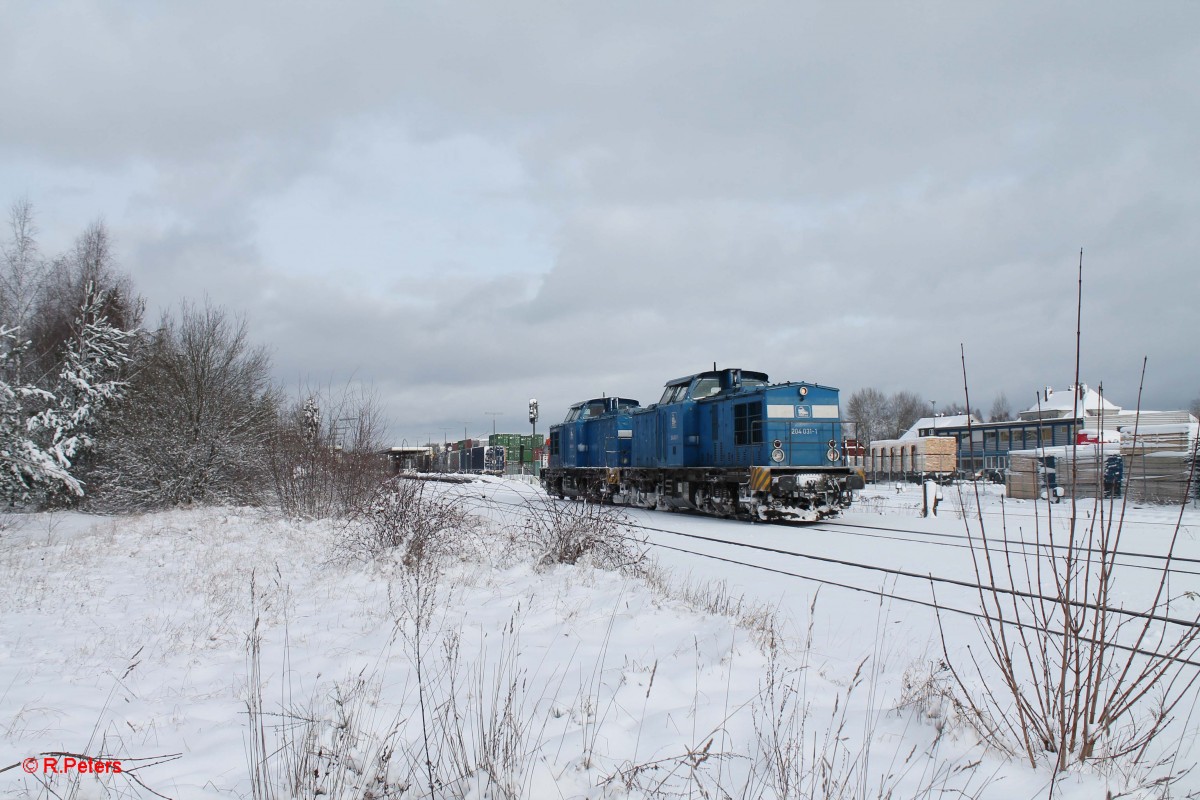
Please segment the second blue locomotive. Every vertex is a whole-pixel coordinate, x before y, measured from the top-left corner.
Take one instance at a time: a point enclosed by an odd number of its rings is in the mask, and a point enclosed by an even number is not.
[[[770,383],[766,374],[737,368],[702,372],[668,382],[660,401],[646,408],[627,398],[602,398],[574,404],[563,423],[551,427],[549,464],[542,474],[542,483],[550,494],[650,508],[689,510],[723,516],[772,521],[813,521],[834,516],[851,502],[853,490],[862,486],[861,477],[844,464],[838,390],[807,382]]]

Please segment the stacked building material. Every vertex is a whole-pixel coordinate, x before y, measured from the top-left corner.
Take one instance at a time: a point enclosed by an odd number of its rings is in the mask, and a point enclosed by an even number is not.
[[[1039,497],[1047,484],[1045,477],[1045,464],[1039,457],[1040,450],[1010,451],[1009,467],[1006,477],[1006,492],[1008,497],[1019,499],[1033,499]]]
[[[1125,454],[1126,490],[1129,499],[1138,502],[1175,504],[1184,503],[1196,495],[1195,479],[1192,475],[1192,461],[1195,456],[1195,450],[1176,451],[1144,449],[1140,447]]]
[[[957,468],[957,440],[952,437],[925,437],[919,441],[923,444],[919,447],[918,460],[919,471],[928,474],[953,474]],[[924,452],[920,453],[921,448]]]
[[[929,477],[952,477],[957,469],[957,440],[952,437],[930,436],[910,439],[888,440],[877,440],[872,443],[866,459],[866,469],[872,480],[917,480]]]
[[[1119,446],[1113,443],[1043,448],[1009,452],[1010,464],[1006,479],[1008,497],[1028,499],[1054,495],[1054,488],[1061,488],[1063,496],[1088,497],[1114,496],[1120,492],[1123,465]]]
[[[1122,450],[1128,454],[1141,454],[1159,452],[1185,452],[1194,448],[1197,437],[1197,425],[1193,423],[1180,424],[1138,425],[1136,434],[1132,426],[1121,428]]]
[[[1136,412],[1129,409],[1118,413],[1106,414],[1101,417],[1088,418],[1086,427],[1102,427],[1107,430],[1123,430],[1131,433],[1135,425],[1141,430],[1149,426],[1194,424],[1198,420],[1187,410],[1167,411],[1146,411]]]
[[[1138,502],[1175,504],[1185,501],[1195,494],[1195,488],[1189,481],[1200,426],[1188,412],[1163,412],[1187,418],[1182,421],[1167,423],[1156,417],[1149,418],[1158,424],[1148,424],[1145,416],[1137,421],[1136,434],[1132,423],[1120,427],[1122,438],[1121,446],[1125,464],[1127,491],[1130,499]]]

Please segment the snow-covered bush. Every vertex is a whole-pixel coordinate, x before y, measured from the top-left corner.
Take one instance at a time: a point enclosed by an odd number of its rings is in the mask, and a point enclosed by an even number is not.
[[[116,510],[148,508],[195,502],[254,504],[261,501],[269,480],[269,444],[275,428],[279,399],[270,377],[270,361],[265,349],[249,344],[245,320],[230,317],[223,309],[206,304],[201,308],[184,303],[177,318],[165,316],[158,330],[148,337],[137,356],[137,370],[129,385],[129,402],[123,406],[99,448],[95,475],[100,506]]]
[[[378,487],[363,512],[356,516],[347,527],[342,545],[345,557],[367,562],[394,555],[409,569],[427,565],[452,552],[463,537],[469,521],[468,514],[458,499],[438,492],[425,481],[398,477]]]
[[[526,543],[533,549],[539,565],[575,564],[587,556],[597,566],[613,569],[637,568],[644,564],[646,556],[642,543],[631,535],[623,512],[615,507],[585,502],[575,503],[560,503],[548,498],[529,502],[524,534]]]

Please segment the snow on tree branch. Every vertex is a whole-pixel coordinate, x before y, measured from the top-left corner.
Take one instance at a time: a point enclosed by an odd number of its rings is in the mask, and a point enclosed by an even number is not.
[[[26,384],[12,385],[0,379],[0,491],[8,502],[28,502],[36,491],[62,491],[75,496],[83,496],[83,484],[70,472],[75,459],[94,444],[94,435],[105,410],[123,399],[127,384],[121,378],[136,333],[115,328],[103,313],[104,297],[90,286],[75,322],[52,390]],[[17,340],[18,328],[0,328],[0,371],[6,377],[17,374],[15,367],[28,343]]]

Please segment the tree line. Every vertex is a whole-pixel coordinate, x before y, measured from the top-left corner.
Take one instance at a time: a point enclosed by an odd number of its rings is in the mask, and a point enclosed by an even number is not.
[[[931,416],[938,408],[913,392],[905,390],[898,391],[889,396],[877,388],[865,387],[853,392],[846,402],[844,418],[853,425],[852,435],[864,446],[874,441],[896,439],[906,432],[921,418]],[[987,418],[977,408],[971,412],[977,420],[1000,421],[1013,418],[1012,408],[1004,393],[1000,393],[995,399]],[[966,405],[955,402],[942,404],[938,413],[948,416],[964,415],[968,413]]]
[[[102,221],[89,225],[67,252],[50,256],[41,253],[33,204],[23,199],[11,205],[0,267],[0,496],[9,508],[82,507],[105,511],[142,510],[189,503],[274,504],[290,512],[322,517],[352,507],[376,485],[386,469],[379,454],[386,426],[373,393],[348,388],[303,387],[291,398],[273,381],[269,353],[249,340],[247,321],[211,303],[184,301],[150,326],[143,321],[146,305],[129,276],[118,268],[110,233]]]
[[[853,425],[847,435],[857,439],[864,447],[874,441],[897,439],[923,417],[932,416],[935,408],[940,415],[953,416],[967,414],[967,406],[956,402],[934,405],[923,400],[912,391],[898,391],[890,396],[876,388],[866,387],[853,392],[846,402],[844,418]],[[994,400],[986,417],[978,407],[971,412],[977,421],[999,422],[1014,419],[1013,409],[1005,394],[1001,392]],[[1200,419],[1200,396],[1190,404],[1190,413]]]

